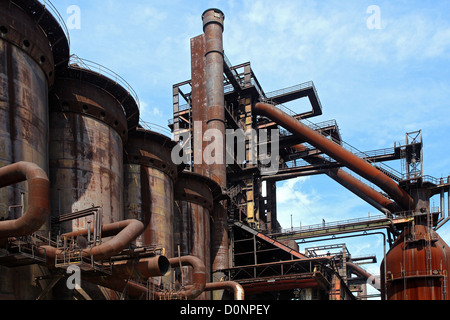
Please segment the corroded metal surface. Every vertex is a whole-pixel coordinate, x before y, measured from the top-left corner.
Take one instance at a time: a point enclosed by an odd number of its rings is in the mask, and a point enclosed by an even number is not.
[[[223,39],[222,39],[224,15],[219,9],[211,9],[204,12],[202,16],[205,41],[205,76],[206,98],[206,118],[207,130],[214,130],[218,132],[222,138],[222,142],[216,145],[213,156],[216,161],[208,165],[209,177],[216,181],[224,188],[226,187],[225,143],[225,121],[223,67],[224,56],[223,53]]]
[[[46,173],[34,163],[20,161],[0,168],[0,188],[26,180],[28,188],[28,205],[22,216],[15,220],[0,221],[0,238],[16,237],[29,235],[38,230],[47,222],[50,211],[49,192],[49,180]]]
[[[173,228],[174,218],[173,214],[174,182],[178,174],[177,167],[171,160],[171,151],[175,143],[169,138],[155,132],[144,130],[137,130],[130,132],[125,151],[125,178],[127,182],[125,189],[125,215],[129,218],[139,219],[145,223],[144,233],[137,240],[140,245],[156,245],[164,248],[166,257],[173,257],[174,252],[173,237]]]
[[[102,206],[103,214],[103,223],[106,224],[123,219],[123,139],[126,133],[126,119],[120,103],[107,93],[91,84],[71,79],[58,79],[52,91],[50,101],[50,120],[52,124],[50,128],[50,170],[52,206],[52,215],[58,215],[88,208],[94,206]],[[65,224],[66,232],[72,229],[86,229],[88,218],[81,218]]]
[[[269,104],[263,103],[258,103],[253,107],[253,111],[257,114],[266,116],[294,134],[305,139],[305,140],[331,157],[340,162],[350,169],[378,186],[392,197],[398,204],[402,206],[404,210],[411,210],[414,206],[414,202],[411,196],[394,181],[379,170],[342,147],[334,143],[281,110]]]
[[[121,110],[120,112],[113,106],[93,104],[86,110],[84,107],[85,103],[76,104],[72,106],[91,116],[101,120],[113,126],[126,141],[126,132],[134,129],[138,126],[140,113],[136,94],[122,78],[104,66],[96,64],[93,62],[78,58],[66,68],[59,71],[59,78],[70,79],[75,79],[83,83],[88,83],[97,88],[101,88],[104,93],[108,94],[121,104]],[[121,113],[125,114],[125,121],[123,121]],[[105,69],[105,74],[98,73]]]
[[[4,41],[6,41],[23,52],[34,61],[34,63],[41,71],[50,85],[54,82],[54,61],[48,36],[34,20],[25,10],[7,0],[0,0],[0,28],[1,26],[0,38]],[[22,72],[28,72],[30,69],[23,68]]]
[[[150,192],[143,196],[150,202],[150,216],[149,223],[143,235],[144,237],[144,243],[150,245],[156,245],[164,248],[166,257],[174,257],[173,242],[173,181],[166,175],[160,171],[151,167],[146,167],[144,170],[144,177],[147,181],[143,184],[147,187]]]
[[[41,68],[23,51],[7,42],[0,40],[0,158],[0,167],[19,161],[26,161],[35,163],[48,173],[48,148],[47,144],[48,134],[47,87],[47,81]],[[0,200],[2,204],[0,211],[0,217],[8,218],[8,206],[21,204],[21,192],[26,192],[26,187],[24,183],[5,188],[0,191]],[[16,209],[11,212],[13,218],[21,212]]]
[[[199,175],[187,172],[182,172],[178,178],[175,187],[175,223],[174,242],[176,249],[179,245],[180,250],[179,255],[192,255],[198,257],[207,267],[206,272],[207,282],[211,281],[211,270],[209,266],[211,265],[211,246],[210,242],[211,236],[211,214],[213,207],[213,194],[209,186],[210,179]],[[184,277],[185,282],[189,283],[193,281],[192,276],[192,272],[188,271]],[[209,293],[204,293],[197,299],[209,299]]]
[[[206,106],[206,95],[205,72],[205,41],[203,34],[191,39],[191,67],[192,89],[192,137],[201,137],[194,140],[193,143],[194,172],[207,176],[208,176],[206,163],[203,160],[203,153],[204,147],[203,134],[207,129]]]
[[[53,57],[47,37],[41,28],[22,10],[8,1],[2,0],[0,4],[0,168],[22,160],[36,164],[48,175],[48,89],[54,75],[54,68]],[[34,266],[25,266],[15,269],[0,267],[0,294],[6,297],[14,299],[34,299],[40,291],[33,280],[35,276],[41,276],[44,271]],[[18,219],[32,204],[27,200],[30,192],[26,182],[22,182],[0,189],[0,220],[9,219]],[[42,228],[49,227],[45,223]]]
[[[225,110],[223,74],[224,53],[223,52],[223,40],[222,35],[223,31],[224,13],[217,9],[208,9],[202,15],[204,38],[204,45],[205,57],[204,68],[206,99],[206,123],[207,129],[214,134],[219,133],[213,139],[218,139],[222,138],[222,143],[215,141],[215,146],[213,154],[209,155],[215,159],[213,163],[208,163],[207,169],[207,176],[217,182],[223,190],[227,187],[225,156]],[[212,237],[211,241],[212,247],[212,270],[226,269],[229,263],[228,250],[229,247],[228,238],[227,212],[224,201],[217,202],[213,211]],[[222,293],[215,291],[213,295],[219,300]],[[206,152],[206,148],[202,151]]]
[[[332,168],[324,170],[326,174],[340,184],[385,214],[387,209],[391,212],[401,211],[401,208],[392,201],[363,182],[354,177],[340,168]],[[303,158],[308,162],[312,164],[327,164],[328,162],[326,159],[319,155],[313,155]],[[291,147],[298,151],[304,151],[308,148],[302,144],[298,144]]]
[[[412,225],[404,231],[387,254],[386,259],[383,263],[381,268],[382,282],[382,289],[386,288],[386,300],[449,300],[449,280],[447,272],[450,264],[450,249],[447,244],[443,241],[435,231],[425,225]],[[386,264],[386,273],[384,273],[384,264]]]

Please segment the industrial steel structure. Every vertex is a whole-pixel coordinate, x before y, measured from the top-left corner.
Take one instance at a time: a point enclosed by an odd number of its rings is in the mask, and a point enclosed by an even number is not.
[[[202,14],[203,33],[191,39],[191,79],[173,85],[173,118],[169,122],[172,137],[150,130],[140,118],[138,97],[126,81],[105,67],[70,54],[69,35],[59,15],[50,2],[34,0],[0,0],[0,299],[215,299],[286,299],[355,300],[368,298],[366,284],[375,287],[381,299],[396,300],[421,299],[448,300],[450,251],[448,247],[435,231],[450,219],[445,209],[445,192],[450,198],[450,178],[438,179],[423,175],[421,131],[407,133],[405,144],[381,150],[361,152],[342,141],[336,120],[313,123],[309,120],[323,113],[315,85],[311,81],[265,94],[248,62],[233,66],[225,56],[222,39],[225,16],[219,9],[208,9]],[[276,182],[300,176],[325,174],[380,211],[379,216],[283,230],[277,220]],[[367,272],[361,265],[376,262],[376,256],[352,257],[346,243],[309,247],[301,254],[297,243],[350,237],[379,234],[389,246],[381,265],[379,278]],[[282,104],[308,97],[311,111],[294,113]],[[82,285],[68,286],[68,277],[74,269],[81,272]],[[383,163],[395,160],[403,161],[405,172],[399,173]],[[430,197],[440,195],[440,210],[431,210]],[[342,169],[350,170],[375,185],[376,189]]]

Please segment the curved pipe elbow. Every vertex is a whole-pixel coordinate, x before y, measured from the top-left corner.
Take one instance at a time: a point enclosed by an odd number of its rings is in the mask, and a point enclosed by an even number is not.
[[[144,230],[144,223],[135,219],[129,219],[127,220],[123,220],[105,225],[102,228],[102,235],[113,236],[113,238],[106,242],[83,251],[83,255],[91,257],[95,260],[106,260],[121,252],[135,240]],[[86,236],[90,230],[84,228],[83,230],[75,231],[63,234],[62,237],[69,238],[73,238],[79,236]]]
[[[216,282],[208,283],[206,284],[205,291],[223,290],[227,290],[232,291],[234,296],[234,300],[245,300],[245,292],[243,287],[238,282],[232,281],[218,281],[220,282]]]
[[[29,162],[21,161],[0,168],[0,188],[8,186],[20,182],[27,181],[28,191],[28,204],[27,209],[19,219],[0,222],[0,238],[4,238],[16,236],[24,236],[29,235],[38,230],[46,223],[50,212],[50,206],[49,193],[50,185],[48,177],[44,170],[37,165]]]
[[[83,251],[87,256],[92,256],[94,260],[105,260],[110,258],[115,255],[120,253],[144,231],[144,225],[141,221],[134,219],[129,219],[110,224],[104,227],[114,229],[118,231],[117,235],[110,240],[102,244]]]
[[[172,268],[177,267],[181,264],[183,266],[191,266],[193,269],[193,284],[187,287],[186,289],[180,293],[188,298],[186,299],[194,299],[200,295],[205,290],[206,284],[206,268],[204,262],[197,257],[188,255],[189,256],[182,256],[179,258],[174,258],[168,259]]]

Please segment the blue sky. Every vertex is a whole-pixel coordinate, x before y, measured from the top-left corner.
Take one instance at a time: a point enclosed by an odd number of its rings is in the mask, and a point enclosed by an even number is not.
[[[363,151],[391,147],[396,142],[404,142],[406,132],[422,130],[424,145],[424,173],[435,177],[450,176],[450,163],[448,138],[450,126],[450,77],[450,1],[296,1],[282,0],[230,1],[122,0],[52,0],[64,20],[72,15],[66,11],[71,4],[80,7],[80,29],[70,29],[71,52],[83,58],[97,62],[117,72],[132,86],[139,96],[142,120],[165,126],[172,115],[172,85],[190,78],[190,52],[189,39],[202,33],[201,13],[206,9],[216,7],[225,12],[224,50],[231,63],[236,64],[249,61],[264,90],[268,92],[313,80],[323,106],[323,115],[310,120],[316,122],[334,119],[338,122],[343,140]],[[279,196],[278,206],[280,223],[290,228],[291,214],[294,226],[321,223],[322,217],[328,222],[377,215],[377,211],[326,176],[313,176],[307,178],[290,180],[278,184]],[[350,252],[357,255],[376,253],[380,262],[382,242],[380,237],[359,238],[355,240],[341,240],[349,243]],[[366,23],[375,13],[367,9],[372,5],[379,7],[379,29],[370,29]],[[309,107],[303,100],[287,105],[292,109],[300,112]],[[450,232],[446,224],[438,233],[450,244]],[[400,169],[400,161],[388,165]]]

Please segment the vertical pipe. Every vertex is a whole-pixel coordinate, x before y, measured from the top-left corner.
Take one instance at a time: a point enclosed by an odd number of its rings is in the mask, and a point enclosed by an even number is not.
[[[224,16],[223,12],[217,9],[208,9],[202,14],[203,28],[205,40],[205,76],[207,108],[206,112],[207,120],[207,130],[214,135],[214,139],[221,139],[221,141],[214,141],[214,163],[209,164],[209,174],[210,178],[217,182],[223,191],[226,187],[225,141],[225,118],[224,99],[223,66],[224,59],[223,52],[223,41],[222,37]],[[215,206],[213,214],[213,220],[212,257],[213,261],[212,266],[213,271],[228,268],[228,248],[227,213],[224,203],[219,202]],[[223,291],[217,292],[216,290],[213,294],[213,299],[222,299]],[[215,277],[221,278],[222,275],[215,273]]]
[[[23,181],[27,181],[28,189],[28,207],[24,214],[19,218],[15,220],[0,221],[0,238],[23,236],[28,235],[38,230],[46,223],[50,212],[49,191],[50,182],[45,171],[34,163],[21,161],[16,163],[5,166],[0,168],[0,188]]]
[[[217,182],[223,187],[226,187],[225,145],[224,141],[225,137],[225,120],[224,97],[223,68],[223,42],[222,38],[224,15],[219,9],[209,9],[204,12],[202,16],[205,39],[205,73],[206,77],[207,119],[207,130],[217,130],[223,140],[215,143],[214,156],[217,160],[209,166],[210,177]]]
[[[206,165],[203,160],[203,152],[204,148],[203,135],[207,128],[206,109],[207,111],[205,73],[205,38],[203,34],[191,39],[191,68],[192,90],[192,96],[191,100],[192,108],[192,133],[191,144],[193,152],[194,172],[205,176],[209,176]]]

